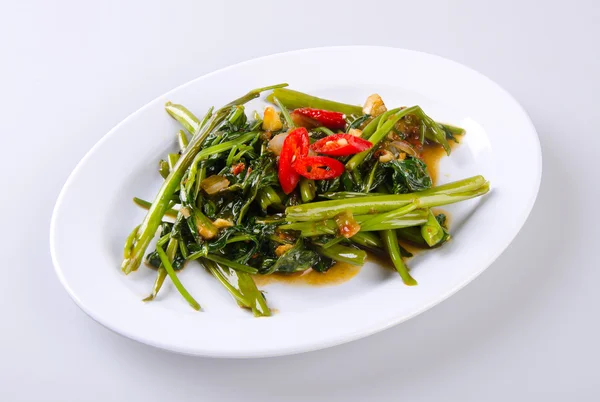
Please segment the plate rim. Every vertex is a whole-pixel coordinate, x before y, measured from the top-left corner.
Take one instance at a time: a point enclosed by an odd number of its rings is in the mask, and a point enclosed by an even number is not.
[[[538,197],[541,184],[543,167],[541,143],[536,129],[529,115],[523,107],[507,90],[485,75],[457,61],[430,53],[404,48],[385,46],[328,46],[307,48],[276,53],[247,60],[215,70],[186,82],[154,98],[127,116],[100,138],[86,153],[71,171],[58,196],[52,212],[49,242],[53,268],[60,282],[76,305],[95,321],[111,331],[148,345],[186,355],[231,358],[251,358],[289,355],[318,350],[360,339],[395,326],[424,312],[444,301],[474,280],[500,257],[521,231],[528,219]],[[59,210],[72,182],[80,169],[101,145],[115,134],[124,125],[144,110],[175,92],[228,70],[242,67],[248,63],[262,62],[285,55],[327,50],[340,50],[338,49],[369,50],[378,49],[389,51],[398,51],[423,55],[454,64],[485,80],[502,92],[520,111],[530,129],[526,134],[532,136],[536,150],[534,156],[536,160],[535,190],[528,200],[528,205],[524,208],[517,228],[502,247],[472,275],[444,293],[438,294],[432,302],[425,303],[411,313],[396,317],[388,322],[368,327],[361,328],[351,333],[341,333],[334,339],[327,341],[322,340],[298,347],[279,347],[274,350],[259,350],[255,353],[251,351],[243,353],[203,350],[192,350],[173,346],[167,342],[159,343],[110,326],[98,318],[92,309],[79,299],[65,277],[57,257],[55,236]]]

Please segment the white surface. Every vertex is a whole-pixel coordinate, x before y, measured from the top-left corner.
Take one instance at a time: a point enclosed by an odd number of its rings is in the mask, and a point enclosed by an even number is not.
[[[528,117],[514,99],[494,83],[477,72],[449,60],[419,52],[391,48],[354,46],[305,50],[260,58],[229,67],[193,81],[159,97],[130,116],[112,130],[83,158],[65,184],[55,208],[50,230],[51,253],[60,280],[76,302],[94,319],[119,333],[148,344],[187,354],[216,357],[258,357],[284,355],[314,350],[360,338],[382,330],[425,311],[460,289],[483,271],[505,250],[525,222],[537,195],[541,177],[541,151],[537,135]],[[492,191],[484,197],[445,206],[451,217],[454,240],[435,253],[426,253],[410,260],[411,275],[421,285],[407,288],[398,275],[369,261],[350,282],[333,287],[267,286],[269,304],[279,312],[269,319],[256,319],[238,307],[232,298],[204,270],[188,268],[181,275],[187,288],[204,306],[202,314],[194,313],[168,284],[154,303],[141,303],[152,287],[157,273],[143,268],[125,278],[121,270],[123,240],[146,214],[130,202],[135,195],[152,200],[163,182],[156,170],[156,160],[176,146],[175,134],[180,126],[164,112],[164,102],[171,100],[185,105],[200,116],[214,104],[222,105],[254,88],[278,82],[289,82],[292,87],[315,95],[348,103],[359,103],[373,92],[379,93],[390,106],[419,104],[433,118],[465,127],[468,134],[452,155],[441,162],[441,184],[480,175],[492,182]],[[377,76],[367,73],[375,59],[385,59],[389,64],[379,67]],[[364,56],[340,71],[337,61],[350,59],[356,52]],[[258,99],[246,104],[246,111],[263,110],[266,104]],[[506,153],[522,163],[507,163]],[[412,78],[403,82],[398,76]]]
[[[113,2],[93,7],[79,2],[6,3],[0,14],[1,93],[0,148],[4,152],[1,203],[5,213],[2,235],[3,265],[6,273],[0,284],[2,327],[0,349],[0,400],[15,401],[194,400],[235,400],[242,394],[247,401],[362,400],[460,401],[561,400],[595,401],[599,399],[598,371],[600,328],[598,317],[600,272],[597,254],[598,227],[595,200],[599,198],[597,157],[600,139],[597,133],[600,59],[597,53],[600,7],[596,1],[549,2],[539,5],[532,1],[479,2],[473,1],[389,4],[384,13],[381,8],[320,3],[316,13],[305,0],[301,7],[282,9],[284,3],[260,4],[187,5]],[[540,194],[532,215],[513,244],[483,275],[452,298],[424,314],[385,332],[332,349],[289,357],[239,361],[184,357],[142,345],[108,331],[85,315],[67,296],[52,270],[48,247],[48,225],[53,204],[64,181],[79,159],[107,131],[134,110],[168,89],[212,70],[253,57],[291,49],[334,44],[379,44],[417,49],[449,57],[483,72],[511,92],[529,113],[540,135],[544,157],[544,173]],[[290,15],[289,22],[272,22],[283,15]]]

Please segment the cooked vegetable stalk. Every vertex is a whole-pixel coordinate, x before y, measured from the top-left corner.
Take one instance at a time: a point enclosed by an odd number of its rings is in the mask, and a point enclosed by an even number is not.
[[[231,102],[219,110],[208,119],[207,123],[196,131],[188,146],[177,162],[173,170],[165,180],[136,235],[130,257],[125,259],[121,265],[123,272],[127,274],[138,269],[145,252],[157,229],[160,222],[168,207],[172,195],[176,191],[185,172],[192,162],[201,151],[205,140],[229,114],[230,107],[243,104],[259,96],[261,92],[271,89],[286,86],[288,84],[281,84],[252,90],[246,95]],[[214,150],[204,149],[206,156],[210,155]],[[196,126],[189,125],[192,129]]]
[[[140,225],[139,225],[135,227],[127,238],[124,247],[124,258],[129,258],[131,254],[131,248],[133,244],[135,237],[136,237],[140,227]]]
[[[463,135],[465,134],[465,130],[463,128],[455,126],[449,124],[441,123],[438,122],[441,126],[447,130],[454,136],[458,136]]]
[[[418,105],[415,113],[421,120],[422,124],[424,124],[427,129],[425,132],[425,137],[431,140],[440,144],[444,149],[449,156],[451,152],[451,149],[446,137],[446,135],[442,127],[427,115],[424,112]]]
[[[307,107],[338,112],[350,115],[362,115],[362,107],[358,106],[341,103],[316,97],[300,92],[288,89],[276,88],[267,98],[268,101],[274,103],[274,97],[278,98],[282,104],[286,106],[289,109],[293,109]]]
[[[159,163],[159,173],[163,179],[167,178],[170,172],[170,170],[168,162],[164,160],[160,160]]]
[[[366,252],[362,250],[351,247],[344,246],[339,244],[335,244],[330,247],[326,248],[322,247],[317,247],[316,249],[318,253],[334,260],[347,263],[352,265],[359,266],[363,265],[366,259]]]
[[[133,200],[135,204],[145,209],[149,209],[152,204],[152,203],[149,202],[145,200],[141,199],[137,197],[134,197]],[[166,213],[165,211],[165,216],[169,216],[174,218],[177,217],[178,211],[174,209],[167,209]]]
[[[141,301],[147,302],[152,300],[156,297],[162,286],[167,275],[167,272],[164,266],[161,264],[157,271],[157,276],[155,280],[151,294]],[[167,246],[166,254],[170,263],[174,261],[177,251],[179,243],[178,239],[171,238]]]
[[[170,262],[168,257],[164,251],[161,246],[157,246],[157,252],[163,265],[174,285],[179,292],[186,301],[197,311],[201,308],[197,301],[193,298],[185,288],[178,278]]]
[[[258,270],[255,268],[229,260],[223,257],[219,256],[215,254],[209,254],[204,257],[215,262],[226,266],[240,272],[245,272],[251,274],[257,274]]]
[[[262,293],[256,286],[251,276],[246,273],[233,271],[229,268],[220,265],[210,260],[205,259],[202,263],[208,270],[228,291],[236,300],[241,307],[251,309],[255,317],[264,316],[270,316],[271,312]]]
[[[259,195],[259,201],[262,211],[267,211],[268,206],[273,206],[278,208],[282,208],[282,200],[278,193],[274,190],[272,186],[267,186],[266,188],[262,189]]]
[[[173,169],[180,157],[180,155],[176,153],[169,153],[167,157],[167,161],[169,169],[169,171],[172,171]]]
[[[417,283],[412,277],[402,259],[399,246],[398,241],[395,230],[385,230],[380,232],[381,238],[389,254],[393,264],[405,284],[411,286],[417,285]]]
[[[189,142],[187,135],[183,130],[180,130],[177,134],[178,146],[179,144],[180,151],[182,151],[183,152],[187,146]]]
[[[354,216],[354,218],[361,227],[359,233],[373,231],[378,231],[386,229],[393,229],[402,228],[420,225],[426,223],[427,219],[427,212],[424,210],[418,210],[396,217],[387,217],[368,227],[364,228],[361,223],[370,220],[380,215],[362,215]],[[282,230],[296,230],[301,232],[301,236],[308,237],[326,234],[338,233],[338,225],[334,219],[327,219],[322,221],[314,221],[294,222],[278,226]]]
[[[361,137],[365,139],[368,139],[374,134],[378,127],[379,123],[381,120],[383,115],[379,115],[369,122],[362,132]]]
[[[201,123],[188,109],[181,105],[168,102],[165,105],[165,110],[185,128],[189,133],[193,135],[200,129]]]
[[[277,97],[273,96],[272,101],[279,107],[288,127],[288,129],[292,129],[296,127],[286,107],[281,102]]]
[[[331,218],[346,210],[350,210],[353,214],[358,215],[388,212],[414,202],[418,208],[427,208],[450,204],[483,195],[489,191],[489,183],[481,176],[475,176],[470,178],[447,184],[416,193],[385,195],[381,195],[324,201],[288,207],[286,211],[286,218],[290,221],[317,221]]]
[[[370,248],[374,249],[378,249],[383,248],[383,244],[380,239],[377,235],[372,232],[359,232],[350,238],[351,241],[361,246]]]
[[[397,237],[401,239],[423,248],[427,248],[428,246],[427,242],[423,238],[421,232],[421,226],[416,226],[412,227],[401,228],[396,230]]]
[[[363,231],[367,231],[371,228],[376,227],[384,222],[388,221],[391,219],[397,218],[403,216],[417,208],[417,203],[410,203],[399,208],[385,213],[379,214],[365,221],[361,224],[361,228]]]
[[[427,222],[421,226],[421,234],[423,238],[430,247],[437,245],[445,236],[445,232],[443,228],[437,220],[435,216],[431,210],[429,210]]]
[[[301,198],[303,203],[307,203],[311,201],[315,198],[316,194],[315,184],[314,180],[309,179],[302,177],[300,180],[300,190]]]

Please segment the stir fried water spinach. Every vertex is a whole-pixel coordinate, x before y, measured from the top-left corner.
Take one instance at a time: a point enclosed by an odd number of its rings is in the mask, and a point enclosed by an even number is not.
[[[285,88],[287,83],[256,89],[218,109],[210,108],[201,119],[181,105],[168,102],[165,109],[183,128],[175,134],[180,151],[169,154],[158,163],[158,173],[165,179],[153,202],[134,197],[135,204],[148,210],[146,217],[126,239],[122,269],[125,275],[137,270],[143,261],[157,271],[154,285],[145,301],[154,300],[168,276],[185,301],[198,311],[200,305],[179,279],[176,273],[192,261],[197,261],[229,292],[239,306],[251,310],[255,316],[267,316],[271,314],[264,295],[256,286],[252,275],[291,274],[311,270],[326,273],[337,261],[359,266],[365,262],[367,251],[386,254],[406,285],[417,285],[404,260],[411,256],[399,242],[406,242],[424,249],[439,247],[450,239],[444,214],[435,214],[431,208],[478,197],[488,192],[490,183],[478,176],[435,187],[422,156],[425,146],[440,146],[450,155],[450,143],[465,132],[460,128],[436,122],[418,106],[388,109],[379,95],[369,95],[363,107],[326,100]],[[272,91],[266,99],[273,104],[262,113],[247,114],[244,105],[266,91]],[[157,233],[158,239],[153,250],[148,248]]]

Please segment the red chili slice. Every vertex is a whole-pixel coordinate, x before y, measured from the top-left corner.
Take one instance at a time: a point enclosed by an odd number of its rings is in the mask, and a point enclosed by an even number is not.
[[[336,159],[320,156],[316,156],[314,157],[306,157],[296,160],[292,165],[297,173],[309,179],[317,180],[330,179],[340,176],[344,171],[344,165]]]
[[[296,117],[300,116],[312,119],[318,123],[316,126],[320,125],[332,129],[344,129],[346,124],[344,118],[344,114],[338,112],[334,112],[325,110],[309,108],[300,108],[294,110],[291,114],[292,120],[296,115]],[[301,121],[303,119],[297,119]]]
[[[370,141],[348,134],[334,134],[316,141],[309,148],[318,153],[334,156],[345,156],[355,154],[370,149],[373,145]]]
[[[308,155],[309,141],[308,131],[304,128],[297,128],[289,133],[285,139],[282,148],[279,159],[278,174],[280,184],[284,192],[288,194],[292,192],[298,184],[300,176],[292,167],[292,163]]]

